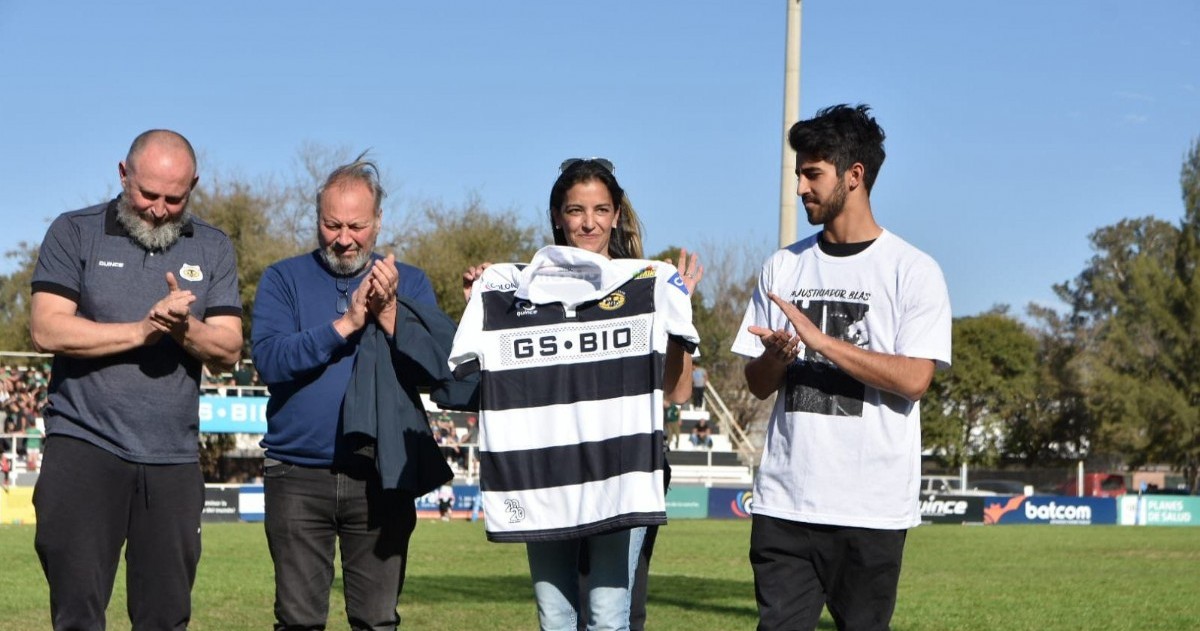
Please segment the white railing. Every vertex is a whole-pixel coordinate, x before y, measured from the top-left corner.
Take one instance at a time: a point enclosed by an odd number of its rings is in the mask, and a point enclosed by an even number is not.
[[[713,385],[711,379],[705,385],[705,400],[712,403],[712,411],[717,418],[720,430],[732,438],[742,462],[751,465],[757,464],[760,455],[759,451],[752,443],[748,434],[735,420],[733,415]]]

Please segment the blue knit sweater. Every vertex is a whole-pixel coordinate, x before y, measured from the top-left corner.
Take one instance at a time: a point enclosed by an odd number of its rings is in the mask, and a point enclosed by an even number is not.
[[[306,466],[327,467],[332,465],[341,434],[341,411],[359,344],[359,333],[344,340],[332,325],[339,316],[336,309],[339,292],[338,281],[346,288],[347,279],[333,276],[315,251],[272,264],[263,274],[260,280],[253,310],[251,339],[253,360],[261,379],[269,387],[271,396],[267,408],[268,431],[261,443],[267,456],[285,462]],[[437,306],[429,278],[420,268],[397,262],[400,279],[398,293],[421,303]],[[348,293],[352,294],[366,276],[349,279]]]

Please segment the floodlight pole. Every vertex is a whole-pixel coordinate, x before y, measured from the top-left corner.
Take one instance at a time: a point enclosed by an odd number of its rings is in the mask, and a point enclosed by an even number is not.
[[[796,155],[787,142],[787,133],[793,124],[799,120],[800,70],[801,8],[802,0],[787,0],[787,21],[785,55],[785,74],[780,199],[779,245],[782,249],[796,240],[797,229],[795,179]]]

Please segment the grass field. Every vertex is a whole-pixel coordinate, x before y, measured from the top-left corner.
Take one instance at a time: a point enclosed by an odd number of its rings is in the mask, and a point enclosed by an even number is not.
[[[1011,526],[1001,527],[924,526],[910,532],[893,629],[898,631],[970,629],[1107,630],[1180,630],[1200,628],[1200,530],[1185,528]],[[422,521],[414,534],[407,581],[400,605],[404,628],[417,630],[536,629],[536,615],[522,545],[486,543],[481,523]],[[752,575],[746,558],[749,522],[675,520],[661,532],[651,568],[648,629],[688,631],[754,629],[756,622]],[[194,631],[270,629],[274,580],[261,524],[205,524],[204,552],[194,593]],[[5,557],[0,576],[0,631],[22,631],[49,628],[47,591],[33,548],[33,526],[0,525],[0,549]],[[123,576],[119,576],[109,613],[109,629],[128,630]],[[330,629],[346,629],[339,577],[333,588]],[[827,617],[820,628],[834,629]]]

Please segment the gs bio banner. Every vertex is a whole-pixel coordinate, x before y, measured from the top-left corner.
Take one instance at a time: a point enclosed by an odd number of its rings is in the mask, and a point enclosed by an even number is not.
[[[267,425],[265,413],[269,397],[228,397],[205,395],[200,397],[199,409],[200,433],[266,433]]]

